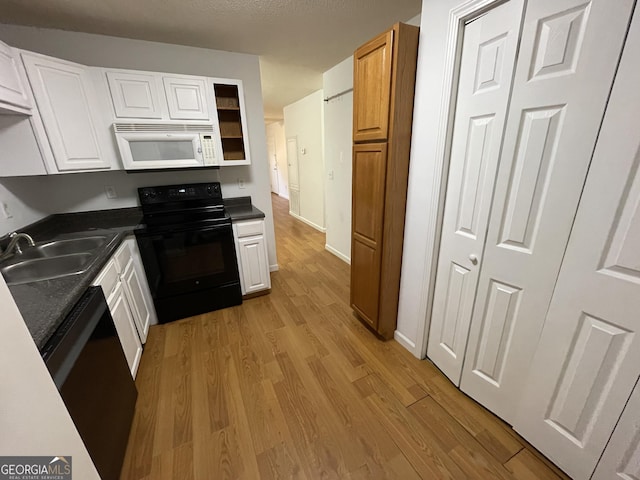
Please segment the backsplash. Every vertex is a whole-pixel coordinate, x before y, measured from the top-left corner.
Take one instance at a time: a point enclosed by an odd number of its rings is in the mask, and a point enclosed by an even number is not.
[[[254,194],[249,167],[227,167],[223,170],[198,170],[131,173],[119,171],[24,177],[0,178],[0,236],[19,229],[51,214],[134,207],[138,205],[137,188],[145,186],[186,183],[221,181],[224,197],[232,197]],[[107,187],[112,188],[115,193],[115,198],[107,198]],[[239,188],[237,179],[242,179],[246,188]],[[6,218],[5,210],[12,218]]]

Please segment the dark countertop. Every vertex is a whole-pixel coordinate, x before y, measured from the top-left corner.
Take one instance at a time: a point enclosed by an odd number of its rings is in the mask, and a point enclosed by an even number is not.
[[[38,348],[42,349],[81,296],[113,254],[125,237],[133,233],[133,229],[140,221],[142,215],[138,208],[124,209],[53,215],[20,230],[30,234],[36,242],[48,241],[58,237],[73,237],[103,234],[111,234],[116,237],[96,253],[97,257],[89,269],[81,274],[54,279],[9,286],[11,293]]]
[[[228,198],[224,200],[225,211],[230,215],[232,222],[254,219],[261,219],[265,217],[265,214],[259,209],[252,205],[251,198],[250,196],[244,197]]]

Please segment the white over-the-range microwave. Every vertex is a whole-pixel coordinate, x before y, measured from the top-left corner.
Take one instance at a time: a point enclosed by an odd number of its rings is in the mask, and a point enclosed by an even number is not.
[[[162,169],[204,167],[215,167],[220,165],[219,159],[221,155],[218,151],[214,128],[211,124],[146,123],[113,123],[113,129],[125,170]]]

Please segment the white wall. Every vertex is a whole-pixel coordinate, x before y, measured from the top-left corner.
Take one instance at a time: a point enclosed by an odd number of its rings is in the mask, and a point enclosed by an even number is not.
[[[257,56],[175,45],[90,34],[10,25],[0,25],[0,39],[10,45],[89,65],[209,76],[239,79],[243,80],[252,166],[222,167],[218,174],[226,197],[251,195],[255,205],[266,213],[270,265],[276,265],[275,239],[272,214],[259,64]],[[50,176],[43,181],[56,198],[48,212],[52,213],[80,210],[88,208],[102,209],[136,205],[134,186],[176,183],[182,181],[205,181],[217,179],[218,173],[212,171],[204,174],[167,172],[150,174],[129,174],[120,172]],[[103,194],[103,185],[113,183],[122,190],[122,197],[109,202]],[[35,204],[39,192],[35,192],[27,198],[19,197],[28,205]],[[19,178],[10,182],[12,191],[19,189]],[[245,189],[239,189],[237,185],[238,178],[244,179]],[[0,179],[0,184],[7,186],[7,179]],[[25,179],[25,184],[32,184],[32,180]],[[65,207],[56,211],[60,204]]]
[[[352,195],[352,145],[353,93],[350,92],[324,103],[325,190],[326,247],[329,251],[346,261],[350,263],[351,249],[351,217]],[[353,55],[324,73],[323,78],[323,87],[325,99],[353,88]]]
[[[98,474],[30,334],[1,274],[0,276],[0,366],[0,383],[2,390],[0,413],[0,454],[5,455],[30,456],[45,456],[68,455],[72,456],[72,478],[100,480]]]
[[[284,127],[284,121],[278,121],[267,124],[266,129],[267,139],[272,138],[278,171],[278,195],[288,199],[289,197],[288,174],[286,139]]]
[[[325,226],[324,209],[324,192],[323,113],[323,91],[319,90],[284,108],[284,124],[286,138],[296,137],[298,149],[298,164],[300,191],[300,217],[316,228],[323,230]]]
[[[0,179],[0,236],[10,233],[47,216],[48,212],[47,205],[43,202],[38,201],[34,202],[30,202],[29,197],[33,197],[33,192],[39,192],[43,190],[43,177],[30,177],[34,180],[30,182],[10,182],[4,183],[4,179]]]
[[[433,256],[437,233],[429,226],[434,224],[437,215],[440,191],[442,158],[437,158],[437,136],[440,127],[439,122],[443,88],[445,84],[445,59],[449,11],[464,2],[461,0],[423,0],[421,16],[418,60],[412,134],[412,143],[405,228],[398,321],[395,338],[416,356],[422,358],[427,354],[423,346],[423,340],[429,326],[428,317],[430,313],[429,292],[433,284],[432,263],[438,260]]]

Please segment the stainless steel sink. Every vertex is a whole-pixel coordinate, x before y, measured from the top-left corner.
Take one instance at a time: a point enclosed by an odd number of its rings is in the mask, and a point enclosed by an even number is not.
[[[26,248],[24,253],[11,257],[0,269],[8,285],[14,285],[58,278],[82,273],[91,267],[99,252],[116,238],[117,234],[113,234],[84,236],[72,238],[64,238],[37,244],[33,247]]]
[[[105,244],[107,240],[108,236],[93,236],[87,237],[61,240],[57,240],[38,245],[34,247],[34,250],[41,253],[43,257],[54,257],[62,255],[67,255],[77,253],[88,253],[93,251]]]
[[[29,260],[25,260],[2,268],[1,271],[8,285],[15,285],[25,283],[52,279],[82,273],[87,269],[91,262],[93,255],[92,253],[84,252],[45,258],[38,258]]]

